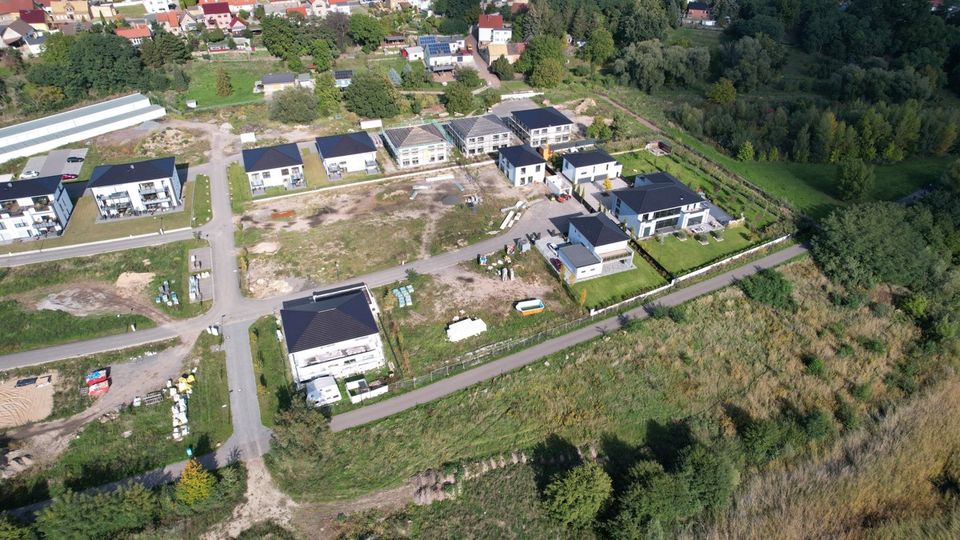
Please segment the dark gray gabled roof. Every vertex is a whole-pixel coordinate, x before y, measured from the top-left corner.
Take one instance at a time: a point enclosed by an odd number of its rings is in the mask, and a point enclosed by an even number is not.
[[[171,178],[175,172],[175,158],[167,157],[131,163],[112,165],[103,165],[95,168],[87,185],[88,188],[124,184],[143,181]]]
[[[338,289],[334,291],[320,291],[309,297],[284,302],[280,314],[288,350],[292,353],[333,344],[352,339],[378,334],[378,328],[368,302],[365,290],[362,285],[355,285],[342,292]]]
[[[553,107],[542,107],[544,108],[531,109],[516,111],[512,112],[514,119],[528,129],[536,129],[571,124],[575,123]]]
[[[295,166],[304,164],[297,144],[293,143],[280,145],[243,150],[242,155],[245,172],[252,172],[275,169],[275,168]]]
[[[638,214],[650,213],[679,207],[703,201],[704,199],[670,174],[661,172],[638,176],[635,180],[634,187],[611,191],[612,195],[620,200],[632,210]]]
[[[384,135],[392,145],[396,148],[410,147],[431,144],[444,143],[446,140],[438,128],[432,124],[425,124],[414,126],[389,129],[384,131]]]
[[[455,120],[448,122],[445,126],[447,130],[455,133],[460,138],[465,140],[471,137],[477,137],[507,132],[511,131],[500,118],[492,114],[470,117]]]
[[[607,163],[617,161],[612,156],[602,149],[596,149],[591,151],[568,153],[563,155],[563,159],[572,165],[577,168]]]
[[[322,159],[327,159],[372,152],[376,152],[376,147],[372,139],[367,132],[361,131],[344,134],[322,137],[318,137],[315,142],[319,153]]]
[[[593,247],[597,247],[629,240],[629,236],[618,227],[610,218],[603,214],[594,214],[594,215],[572,218],[569,223],[571,227],[575,227],[581,234]]]
[[[39,178],[11,181],[0,183],[0,200],[6,200],[30,197],[47,196],[54,194],[61,185],[61,179],[58,175]]]
[[[261,77],[261,84],[276,84],[293,83],[296,79],[296,75],[290,72],[285,72],[281,73],[267,73]]]
[[[499,149],[499,155],[505,157],[507,161],[515,167],[519,167],[546,163],[542,156],[527,144],[513,146]]]

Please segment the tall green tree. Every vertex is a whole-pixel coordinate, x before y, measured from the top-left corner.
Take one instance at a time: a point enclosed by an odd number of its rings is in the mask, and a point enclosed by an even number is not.
[[[317,99],[317,111],[320,116],[329,116],[339,109],[342,96],[340,89],[336,87],[333,75],[329,73],[322,73],[317,77],[315,91]]]
[[[465,114],[469,113],[475,108],[474,97],[470,89],[462,83],[458,82],[448,84],[443,97],[446,110],[452,114],[460,113]]]
[[[545,506],[549,514],[564,526],[576,530],[585,529],[593,524],[600,510],[609,497],[612,491],[611,479],[599,464],[591,461],[578,466],[552,481],[545,489]]]
[[[531,85],[540,88],[553,88],[562,82],[566,70],[560,60],[549,58],[535,66],[530,76],[529,81]]]
[[[361,45],[364,52],[370,52],[377,49],[383,41],[385,34],[383,29],[378,20],[372,16],[361,14],[355,14],[350,17],[349,24],[349,34],[357,44]]]
[[[860,201],[864,199],[874,185],[874,171],[872,167],[863,162],[863,160],[855,158],[849,158],[842,162],[838,168],[837,175],[837,187],[841,199],[847,201]]]
[[[344,101],[348,109],[364,118],[390,118],[399,114],[400,95],[390,82],[383,76],[369,72],[361,72],[354,75],[350,86],[344,90]]]
[[[612,137],[612,129],[607,124],[603,118],[599,116],[596,116],[587,130],[587,137],[601,141],[606,141]]]
[[[616,54],[616,48],[612,34],[604,25],[596,25],[590,32],[589,37],[581,49],[581,57],[588,61],[595,66],[599,66],[604,64]]]
[[[956,159],[950,163],[942,175],[940,181],[943,186],[955,192],[960,192],[960,159]]]
[[[317,39],[312,42],[311,54],[315,67],[318,72],[323,72],[332,68],[334,57],[332,49],[329,43],[326,39]]]
[[[317,117],[317,100],[310,90],[303,88],[289,88],[274,94],[270,104],[269,115],[272,120],[290,124],[308,124]]]
[[[612,539],[630,539],[656,537],[662,535],[676,524],[698,512],[701,508],[695,495],[691,492],[686,478],[682,475],[672,475],[666,472],[659,463],[652,461],[643,461],[631,468],[629,475],[629,485],[619,499],[619,509],[614,519],[607,524],[606,531]]]
[[[737,95],[736,89],[732,81],[726,78],[721,78],[708,88],[706,95],[707,99],[719,105],[731,105],[736,101]]]
[[[455,80],[472,90],[480,87],[483,82],[476,69],[470,68],[458,68],[455,72]]]
[[[501,80],[512,80],[514,77],[514,67],[505,56],[502,55],[490,64],[489,70]]]
[[[181,476],[176,485],[176,496],[177,500],[188,506],[194,506],[207,500],[212,494],[216,481],[215,477],[194,459],[190,459],[182,471]]]
[[[233,92],[233,87],[230,75],[223,67],[218,67],[215,86],[217,95],[223,97],[230,96]]]

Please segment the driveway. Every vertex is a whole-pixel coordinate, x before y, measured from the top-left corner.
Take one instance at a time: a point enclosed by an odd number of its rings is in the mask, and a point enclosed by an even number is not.
[[[466,44],[470,47],[476,68],[481,78],[488,83],[486,84],[493,88],[498,88],[502,85],[499,79],[496,75],[490,73],[488,64],[483,59],[479,52],[479,48],[475,37],[472,33],[467,35]]]
[[[85,157],[88,151],[85,147],[81,149],[66,149],[54,150],[45,155],[31,157],[24,166],[23,171],[33,170],[40,172],[39,177],[60,176],[64,174],[72,174],[79,175],[83,162],[73,163],[69,163],[66,161],[68,157]]]

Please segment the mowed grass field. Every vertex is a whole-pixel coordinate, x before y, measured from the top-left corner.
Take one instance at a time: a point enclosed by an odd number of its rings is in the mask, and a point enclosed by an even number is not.
[[[635,269],[611,275],[576,283],[571,287],[574,297],[579,301],[584,290],[584,307],[601,307],[660,286],[666,284],[666,279],[658,273],[652,265],[640,256],[635,254],[633,258]]]
[[[254,84],[264,74],[272,72],[286,71],[281,65],[272,61],[251,61],[247,62],[233,61],[216,61],[193,60],[188,68],[189,86],[184,96],[186,100],[197,100],[198,109],[212,107],[245,104],[263,101],[263,95],[253,93]],[[227,96],[218,96],[216,86],[217,74],[222,67],[229,75],[234,92]]]
[[[734,226],[722,231],[722,242],[707,234],[707,245],[702,245],[693,235],[689,235],[685,241],[681,241],[671,234],[666,236],[662,240],[654,239],[646,240],[640,243],[643,250],[673,275],[678,275],[705,265],[720,259],[727,255],[746,249],[754,242],[754,237],[742,226]]]
[[[703,416],[733,428],[727,412],[732,408],[753,419],[776,415],[784,404],[833,410],[839,397],[852,402],[848,389],[859,384],[871,388],[870,399],[856,406],[869,407],[887,396],[881,381],[918,335],[918,329],[892,309],[848,308],[835,306],[828,297],[833,288],[807,258],[781,269],[794,284],[799,312],[786,313],[749,301],[737,288],[730,288],[691,302],[685,322],[678,324],[666,319],[648,319],[629,329],[559,353],[527,367],[378,422],[344,432],[319,434],[317,457],[296,456],[286,459],[270,453],[267,463],[280,487],[297,498],[315,500],[343,499],[401,483],[418,471],[537,445],[554,434],[576,445],[611,441],[632,446],[654,442],[670,421]],[[817,377],[808,373],[803,359],[815,354],[824,361],[825,372]],[[871,352],[859,345],[866,339],[882,342],[882,352]]]

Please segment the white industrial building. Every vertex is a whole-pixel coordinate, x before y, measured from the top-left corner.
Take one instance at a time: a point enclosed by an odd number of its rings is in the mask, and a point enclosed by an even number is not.
[[[138,93],[7,127],[0,129],[0,163],[21,157],[26,157],[45,152],[70,143],[81,141],[163,117],[166,111],[163,107],[151,104],[147,97]]]
[[[74,206],[59,176],[42,178],[3,182],[0,186],[0,241],[7,241],[42,237],[61,233],[65,228]]]
[[[311,296],[284,302],[280,313],[291,371],[298,386],[325,375],[342,378],[380,368],[385,365],[384,351],[376,320],[379,311],[375,300],[364,283],[360,283],[329,290],[315,292]]]
[[[175,158],[169,157],[132,163],[113,165],[105,165],[95,168],[87,185],[87,189],[91,192],[101,217],[105,219],[153,214],[179,208],[181,204],[181,196],[182,184],[175,166]]]

